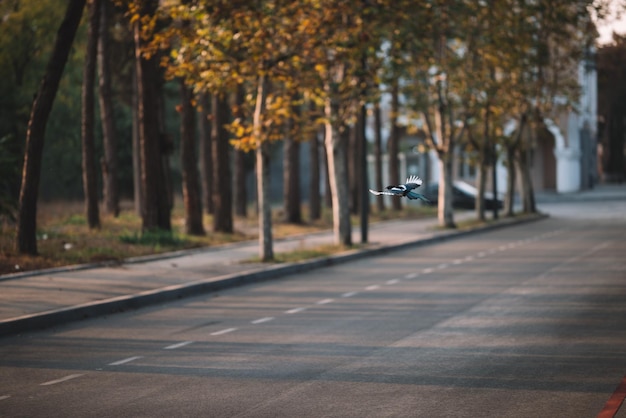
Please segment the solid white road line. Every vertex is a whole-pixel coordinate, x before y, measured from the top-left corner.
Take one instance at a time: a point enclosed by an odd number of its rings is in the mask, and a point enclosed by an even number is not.
[[[58,379],[46,382],[39,384],[42,386],[54,385],[55,384],[64,382],[78,377],[83,376],[83,374],[72,374]]]
[[[271,321],[275,319],[274,317],[266,317],[262,318],[251,321],[252,324],[259,324]]]
[[[142,356],[135,356],[120,360],[115,362],[109,363],[109,366],[113,366],[122,365],[136,360],[142,358]]]
[[[182,342],[174,344],[164,347],[164,349],[169,350],[171,350],[183,347],[193,343],[195,341],[186,341]]]
[[[217,336],[225,334],[230,333],[237,330],[237,328],[229,328],[225,329],[211,333],[210,335],[215,336]]]
[[[299,308],[295,308],[285,311],[285,313],[289,314],[293,314],[301,312],[307,309],[303,307],[297,307]]]

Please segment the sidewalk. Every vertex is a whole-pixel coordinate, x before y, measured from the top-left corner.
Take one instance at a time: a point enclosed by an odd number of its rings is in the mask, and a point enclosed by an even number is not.
[[[244,284],[266,280],[324,266],[348,261],[410,246],[424,245],[454,237],[542,218],[538,216],[529,218],[502,219],[497,223],[484,227],[461,231],[437,230],[437,219],[387,221],[369,225],[369,244],[364,248],[325,258],[285,264],[267,264],[246,262],[258,255],[258,241],[252,241],[141,258],[114,266],[75,266],[31,272],[26,274],[0,276],[0,336],[53,326],[65,322],[137,308]],[[536,193],[539,211],[542,203],[556,203],[578,201],[626,200],[626,185],[602,185],[593,189],[573,194]],[[303,235],[275,241],[273,249],[276,253],[333,243],[332,231]],[[473,211],[455,213],[456,222],[476,217]],[[360,231],[356,226],[353,230],[353,243],[360,243]]]
[[[535,196],[537,203],[562,203],[584,201],[601,201],[626,200],[626,184],[600,184],[591,189],[570,193],[559,193],[547,191],[537,192]]]
[[[479,231],[542,218],[503,219],[496,224],[485,227],[459,231],[436,230],[436,218],[417,220],[394,220],[369,225],[369,242],[366,247],[333,256],[296,263],[278,264],[251,263],[247,261],[258,255],[258,241],[252,241],[136,259],[118,266],[75,266],[45,270],[17,276],[0,276],[0,336],[54,326],[62,323],[146,306],[244,284],[266,280],[410,246],[423,245]],[[331,230],[279,240],[274,243],[275,254],[296,249],[332,244],[333,238]],[[475,215],[473,211],[455,213],[455,220],[473,219]],[[353,227],[353,243],[360,243],[360,230]]]

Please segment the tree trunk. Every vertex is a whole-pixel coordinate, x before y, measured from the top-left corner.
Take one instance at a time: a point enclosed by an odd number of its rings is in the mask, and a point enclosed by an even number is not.
[[[517,149],[521,146],[521,142],[524,136],[524,133],[527,127],[527,115],[522,112],[518,125],[516,136],[512,143],[507,141],[506,146],[507,181],[507,193],[505,199],[504,206],[505,216],[511,217],[514,216],[515,191],[517,176],[516,157]]]
[[[168,133],[166,128],[165,103],[165,81],[160,66],[157,65],[154,87],[155,91],[157,114],[157,122],[161,157],[162,191],[159,195],[161,200],[161,204],[168,208],[168,213],[170,213],[174,206],[174,195],[170,157],[174,152],[174,142],[172,138]]]
[[[269,168],[269,154],[268,145],[263,137],[261,115],[265,107],[266,81],[264,76],[260,76],[258,82],[256,96],[256,101],[253,119],[253,134],[256,145],[257,194],[257,198],[259,209],[258,219],[259,225],[259,247],[260,257],[262,261],[268,261],[273,260],[272,224],[269,194],[270,173]]]
[[[158,229],[171,231],[170,208],[166,178],[163,168],[162,136],[160,131],[158,85],[158,59],[154,56],[147,60],[142,54],[144,41],[141,35],[141,21],[137,20],[133,25],[135,48],[135,64],[137,76],[138,108],[138,126],[141,157],[141,171],[143,207],[142,214],[142,231]],[[143,6],[142,15],[151,15],[154,11],[155,5],[147,4]]]
[[[320,152],[318,136],[318,132],[316,128],[311,135],[311,137],[308,142],[310,147],[309,151],[311,168],[310,167],[309,212],[309,217],[311,221],[320,219],[321,215],[321,204],[320,181]]]
[[[232,191],[232,182],[230,164],[230,150],[229,137],[225,125],[228,121],[229,115],[228,103],[225,97],[217,95],[213,95],[211,108],[213,116],[211,127],[212,135],[212,154],[213,162],[212,166],[213,174],[213,193],[212,197],[213,205],[213,232],[233,233]]]
[[[328,162],[328,169],[332,202],[334,241],[336,245],[352,246],[349,200],[349,189],[347,176],[346,157],[346,147],[345,138],[340,135],[338,126],[341,122],[337,121],[338,115],[338,105],[334,96],[333,92],[328,92],[329,96],[326,100],[325,107],[325,113],[326,119],[325,128],[325,145]],[[331,88],[327,86],[327,91]]]
[[[481,221],[485,221],[486,217],[485,210],[485,198],[484,200],[485,193],[487,176],[486,155],[486,146],[483,144],[481,144],[480,155],[478,164],[477,181],[477,190],[476,203],[475,208],[476,218]]]
[[[400,183],[398,155],[399,151],[399,135],[400,135],[398,123],[399,105],[399,91],[398,80],[394,80],[392,85],[391,98],[391,113],[390,118],[391,130],[389,140],[387,145],[388,149],[388,169],[389,183],[394,185]],[[400,199],[391,199],[393,210],[402,210],[402,204]]]
[[[242,150],[234,150],[234,157],[235,183],[234,187],[235,191],[234,196],[234,208],[236,216],[247,217],[248,195],[246,177],[247,173],[246,166],[246,152]]]
[[[302,222],[301,207],[300,175],[299,172],[300,160],[299,156],[300,150],[300,145],[298,141],[293,138],[293,134],[289,131],[283,142],[283,171],[284,175],[283,180],[283,196],[285,217],[285,221],[289,223],[298,224]]]
[[[98,40],[100,21],[100,0],[92,0],[89,6],[89,22],[87,48],[83,70],[82,99],[81,111],[82,115],[81,132],[82,154],[82,167],[83,187],[85,202],[85,210],[88,227],[92,229],[100,228],[100,220],[98,202],[97,177],[96,167],[94,129],[95,125],[95,81]]]
[[[375,122],[374,137],[374,152],[375,186],[376,190],[382,190],[383,188],[382,172],[383,168],[382,161],[382,122],[380,104],[378,101],[374,108],[374,118]],[[385,209],[385,202],[383,198],[376,199],[377,208],[378,212],[383,212]]]
[[[142,190],[142,180],[141,171],[142,163],[141,148],[139,130],[139,101],[137,75],[136,68],[133,68],[132,97],[132,107],[131,111],[132,125],[132,153],[133,175],[133,181],[134,203],[135,211],[138,216],[142,216],[143,212],[143,206],[144,200]]]
[[[329,162],[328,151],[325,144],[323,148],[323,153],[322,153],[324,161],[325,178],[324,191],[324,203],[327,208],[332,208],[332,199],[330,172]],[[324,145],[326,142],[326,129],[324,129]]]
[[[203,206],[208,214],[213,214],[212,189],[213,185],[212,176],[212,156],[211,133],[211,103],[208,93],[201,93],[199,97],[200,104],[198,130],[199,128],[199,140],[200,170],[203,202]]]
[[[358,190],[359,198],[361,243],[368,243],[368,223],[370,207],[369,199],[370,195],[368,191],[369,187],[368,182],[367,151],[366,122],[367,124],[367,110],[365,104],[360,105],[357,127],[358,134],[357,137],[359,145],[358,150],[359,150],[358,167]]]
[[[236,216],[246,217],[247,215],[248,198],[246,177],[247,173],[246,166],[246,160],[247,152],[235,148],[234,153],[234,208]],[[245,102],[245,90],[243,86],[239,86],[236,96],[235,118],[246,118],[243,109]]]
[[[441,156],[440,154],[439,163],[440,179],[438,195],[438,217],[439,225],[446,228],[455,228],[456,226],[454,221],[452,201],[453,201],[452,185],[453,179],[453,174],[452,166],[453,156],[450,154]]]
[[[259,254],[261,261],[269,261],[274,260],[273,247],[271,209],[269,195],[269,184],[270,180],[269,167],[269,159],[268,144],[264,143],[258,145],[256,151],[257,197],[259,209],[258,213],[259,235]]]
[[[185,84],[183,80],[180,80],[181,100],[181,142],[180,146],[181,154],[182,184],[183,200],[185,211],[185,230],[187,234],[200,236],[205,234],[202,220],[203,216],[199,179],[196,156],[195,131],[195,110],[193,104],[193,92]]]
[[[36,225],[37,205],[45,131],[48,119],[65,65],[67,61],[82,14],[86,0],[70,0],[68,4],[64,18],[59,28],[53,49],[37,94],[34,99],[27,129],[26,144],[19,201],[18,218],[15,247],[19,253],[37,255]]]
[[[536,213],[536,208],[529,164],[530,164],[529,151],[526,146],[518,147],[517,156],[517,162],[521,180],[522,208],[523,213],[527,214]]]
[[[507,181],[507,190],[504,203],[504,210],[505,216],[510,217],[514,216],[515,188],[516,177],[515,158],[515,149],[513,145],[507,143],[506,150]]]
[[[100,29],[98,41],[98,52],[99,96],[100,112],[102,127],[104,156],[101,161],[103,188],[103,200],[105,212],[115,217],[119,216],[119,187],[117,179],[117,139],[115,129],[111,87],[111,76],[109,66],[110,55],[109,50],[109,27],[110,1],[101,1],[100,14]]]
[[[348,172],[348,178],[350,201],[350,213],[356,215],[359,211],[359,200],[358,185],[359,181],[358,176],[358,166],[360,149],[360,145],[358,139],[358,130],[356,124],[352,126],[346,126],[344,131],[345,135],[345,141],[348,147],[353,152],[347,153],[346,152]]]
[[[487,181],[487,166],[491,163],[496,164],[493,160],[492,149],[490,130],[490,103],[488,99],[484,109],[483,124],[483,134],[479,146],[479,156],[478,160],[479,164],[478,171],[478,190],[476,198],[476,205],[475,207],[477,219],[485,222],[486,216],[485,192]],[[496,193],[494,189],[494,197]]]

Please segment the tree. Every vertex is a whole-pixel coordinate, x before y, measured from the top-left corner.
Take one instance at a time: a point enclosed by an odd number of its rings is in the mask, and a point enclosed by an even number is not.
[[[234,200],[235,214],[246,218],[247,214],[248,196],[246,180],[247,170],[247,154],[244,150],[238,149],[234,151],[234,178]],[[242,119],[247,117],[245,113],[245,89],[241,85],[235,94],[236,98],[236,103],[233,110],[234,116],[236,118]]]
[[[259,205],[259,228],[260,256],[263,261],[273,259],[271,228],[271,213],[267,191],[269,180],[269,164],[268,142],[280,139],[285,123],[289,117],[294,90],[291,85],[298,84],[295,75],[302,62],[296,57],[309,49],[314,21],[307,16],[312,11],[296,2],[216,2],[207,7],[205,0],[191,6],[163,7],[164,12],[182,25],[160,36],[166,39],[175,40],[176,46],[168,63],[170,73],[182,76],[197,90],[224,95],[234,91],[241,86],[247,88],[249,99],[246,104],[251,108],[252,120],[245,118],[235,119],[230,128],[235,137],[234,143],[239,149],[254,150],[256,157],[257,183],[257,197]],[[225,177],[220,177],[222,184]]]
[[[0,156],[0,217],[6,217],[12,221],[16,220],[19,199],[24,151],[24,140],[33,98],[33,92],[37,90],[45,64],[54,42],[54,33],[58,28],[58,22],[62,20],[66,2],[50,1],[33,1],[21,0],[0,2],[0,14],[2,18],[0,22]]]
[[[432,19],[431,36],[434,41],[431,47],[423,51],[433,64],[425,71],[423,66],[418,68],[417,79],[424,95],[424,101],[418,105],[427,133],[426,139],[432,149],[436,151],[439,163],[439,175],[438,218],[440,227],[455,228],[452,204],[452,171],[455,155],[456,146],[463,133],[466,122],[456,90],[463,72],[459,65],[459,56],[449,47],[457,34],[454,33],[455,19],[464,14],[459,13],[460,2],[442,3],[433,11]]]
[[[283,144],[283,171],[284,175],[283,180],[284,185],[283,190],[284,197],[283,199],[285,216],[285,220],[290,223],[298,224],[302,222],[301,207],[300,178],[300,144],[299,140],[295,138],[296,131],[294,118],[298,117],[298,110],[296,106],[294,116],[287,124],[286,128],[287,132]]]
[[[382,173],[382,119],[380,103],[376,102],[374,106],[374,138],[375,136],[374,142],[375,176],[375,190],[382,190],[383,186]],[[384,199],[376,199],[378,212],[383,212],[385,209],[385,204]]]
[[[391,128],[389,138],[387,143],[388,163],[388,175],[390,184],[399,184],[400,180],[398,154],[399,154],[400,128],[398,118],[400,112],[399,99],[399,82],[397,78],[392,79],[391,94],[391,101],[390,120]],[[395,210],[402,210],[402,204],[400,199],[392,199],[392,208]]]
[[[212,157],[212,194],[213,216],[213,232],[233,233],[233,224],[232,201],[232,183],[231,179],[229,134],[226,127],[229,120],[229,111],[228,102],[225,96],[217,93],[212,95],[212,103],[211,107],[212,115],[211,133]]]
[[[97,176],[95,158],[94,119],[95,95],[94,91],[99,29],[100,25],[100,0],[91,0],[89,6],[89,23],[87,49],[85,56],[82,93],[82,116],[81,131],[82,153],[83,185],[87,223],[90,229],[100,228],[100,223],[97,188]]]
[[[111,59],[110,48],[109,24],[111,11],[110,1],[100,1],[100,30],[98,38],[98,55],[97,60],[99,79],[99,101],[104,155],[101,160],[103,189],[103,201],[105,211],[115,217],[120,214],[119,199],[117,143],[112,95],[110,66],[109,61]]]
[[[162,160],[163,156],[162,132],[160,131],[159,110],[160,99],[158,94],[159,72],[157,57],[146,50],[148,44],[144,39],[144,25],[150,25],[154,18],[156,9],[155,5],[148,1],[143,1],[132,18],[135,49],[135,66],[137,86],[138,106],[138,127],[141,161],[142,231],[158,229],[171,231],[170,206],[167,183]]]
[[[522,54],[510,54],[510,62],[515,64],[508,76],[519,84],[519,103],[514,106],[516,119],[520,121],[522,117],[529,130],[526,135],[519,135],[520,141],[516,143],[515,154],[522,187],[521,191],[523,207],[523,211],[529,213],[536,212],[536,208],[530,170],[532,145],[539,129],[543,129],[564,112],[570,111],[577,105],[580,92],[578,77],[579,66],[586,52],[593,42],[593,28],[588,8],[592,2],[588,1],[572,2],[564,0],[548,1],[544,0],[531,4],[521,1],[513,1],[508,14],[516,19],[508,27],[516,29],[516,49]],[[519,121],[518,127],[523,127]]]
[[[210,121],[211,117],[211,101],[209,95],[201,92],[198,96],[199,107],[198,105],[199,121],[198,125],[199,135],[199,150],[200,168],[203,202],[203,206],[208,214],[213,214],[212,191],[213,184],[212,175],[212,138],[211,133],[212,129]]]
[[[205,233],[202,221],[202,203],[200,195],[200,184],[197,165],[196,154],[195,127],[195,110],[193,100],[194,96],[192,91],[185,84],[183,80],[179,80],[180,86],[181,103],[180,107],[181,119],[181,130],[180,147],[181,153],[182,183],[183,200],[185,211],[185,233],[192,235],[204,235]]]
[[[322,87],[320,93],[324,107],[325,129],[325,144],[332,202],[334,239],[336,244],[348,246],[352,244],[349,199],[348,170],[346,166],[347,140],[343,134],[349,125],[355,124],[362,107],[370,99],[363,94],[373,82],[380,66],[377,57],[373,52],[378,51],[381,43],[379,26],[384,26],[385,10],[392,5],[384,1],[374,3],[355,0],[330,2],[324,9],[319,18],[319,34],[324,40],[318,51],[316,70]],[[354,10],[360,11],[355,15]]]
[[[322,199],[320,187],[321,176],[320,172],[322,167],[320,155],[320,146],[318,137],[318,133],[314,131],[308,141],[309,145],[309,151],[311,168],[309,182],[309,218],[312,222],[321,218],[321,203]]]
[[[624,153],[625,135],[623,121],[626,115],[626,80],[624,76],[626,72],[626,37],[614,35],[613,43],[599,48],[597,61],[598,69],[598,94],[603,100],[598,101],[598,111],[602,118],[600,141],[602,145],[601,165],[603,178],[607,181],[623,181],[626,177],[626,161]]]
[[[18,212],[18,223],[16,237],[16,249],[19,253],[37,255],[36,226],[37,201],[41,169],[41,164],[44,142],[44,137],[46,125],[58,87],[82,14],[85,4],[85,0],[70,0],[68,4],[64,18],[58,30],[54,47],[38,91],[33,103],[26,136],[26,143]]]
[[[319,133],[319,129],[314,116],[316,112],[315,104],[311,101],[309,101],[309,111],[311,115],[310,125],[312,126],[310,133],[310,137],[308,141],[309,145],[310,164],[311,164],[309,191],[309,217],[311,221],[318,220],[321,216],[321,196],[320,185],[321,175],[320,173],[321,169],[320,146],[318,137]]]

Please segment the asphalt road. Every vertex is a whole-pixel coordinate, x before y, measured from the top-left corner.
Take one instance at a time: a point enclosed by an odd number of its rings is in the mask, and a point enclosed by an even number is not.
[[[549,219],[309,272],[291,277],[135,311],[74,323],[56,329],[0,339],[0,417],[13,417],[359,417],[594,417],[603,409],[626,374],[626,223],[622,212],[606,211],[607,202],[584,203],[549,208],[554,215]],[[624,209],[624,202],[613,202],[616,210]]]

